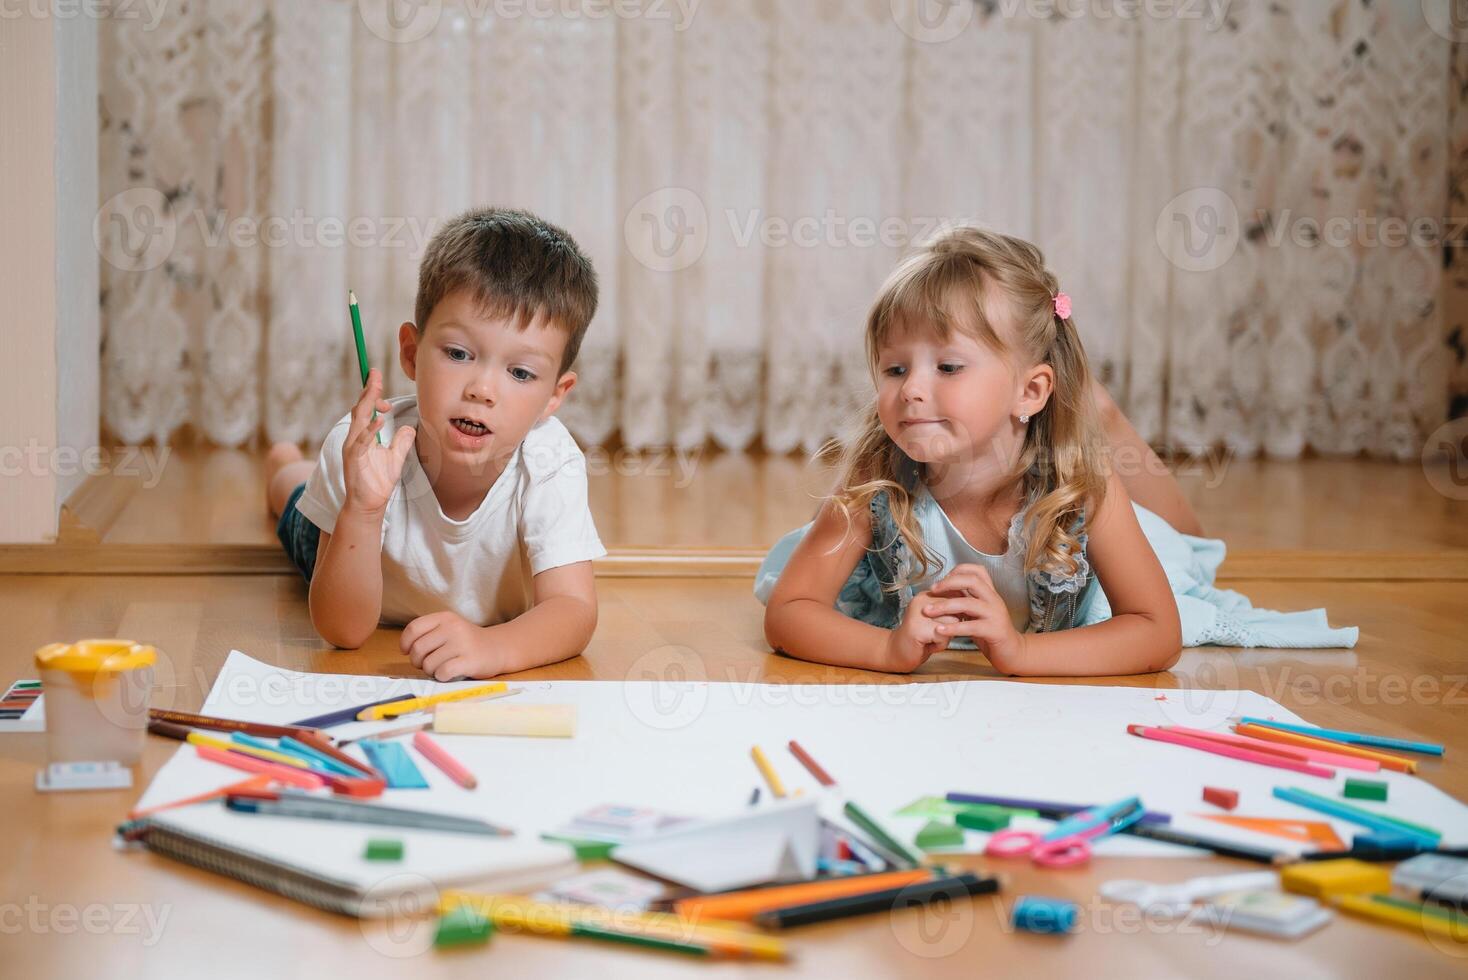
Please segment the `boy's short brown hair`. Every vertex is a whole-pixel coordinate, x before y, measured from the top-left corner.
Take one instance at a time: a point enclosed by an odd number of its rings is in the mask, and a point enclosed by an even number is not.
[[[559,370],[562,374],[571,367],[597,306],[598,284],[592,263],[566,231],[524,210],[488,208],[468,211],[447,222],[432,238],[421,261],[415,307],[415,325],[421,334],[434,307],[453,291],[469,289],[488,315],[513,318],[523,331],[538,313],[569,333]]]

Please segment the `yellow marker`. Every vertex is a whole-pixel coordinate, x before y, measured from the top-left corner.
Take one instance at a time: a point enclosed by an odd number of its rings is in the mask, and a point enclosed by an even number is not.
[[[498,694],[507,690],[507,685],[502,681],[445,693],[415,698],[368,707],[357,714],[357,721],[373,721],[423,710],[437,704],[484,697],[493,694]]]
[[[192,744],[204,745],[224,751],[232,751],[248,755],[268,761],[274,762],[309,771],[314,771],[314,767],[297,757],[286,754],[213,737],[195,731],[188,734],[187,741]]]
[[[777,798],[782,799],[786,797],[786,792],[782,783],[759,746],[754,746],[751,750],[751,755],[773,794]]]
[[[502,928],[543,935],[564,936],[573,934],[575,925],[582,924],[613,930],[625,935],[635,935],[708,945],[721,955],[778,962],[789,957],[784,941],[751,929],[744,923],[713,919],[693,919],[670,913],[637,913],[590,906],[537,902],[518,896],[445,891],[439,898],[438,911],[443,915],[464,904]]]
[[[1433,914],[1424,910],[1410,909],[1377,901],[1368,894],[1340,895],[1334,903],[1345,912],[1429,933],[1445,936],[1457,942],[1468,942],[1468,920],[1456,920],[1450,916]]]

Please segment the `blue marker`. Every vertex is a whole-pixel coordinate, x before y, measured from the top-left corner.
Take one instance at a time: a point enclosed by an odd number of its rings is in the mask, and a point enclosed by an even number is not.
[[[1363,745],[1439,756],[1444,754],[1444,747],[1436,744],[1410,741],[1303,725],[1299,725],[1246,716],[1235,720],[1239,723],[1262,726],[1348,744]]]

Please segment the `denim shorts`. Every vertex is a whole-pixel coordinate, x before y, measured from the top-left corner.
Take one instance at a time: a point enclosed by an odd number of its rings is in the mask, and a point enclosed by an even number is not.
[[[295,488],[290,495],[277,524],[277,536],[287,555],[309,584],[315,566],[320,538],[320,529],[300,512],[296,505],[307,484],[302,483]]]

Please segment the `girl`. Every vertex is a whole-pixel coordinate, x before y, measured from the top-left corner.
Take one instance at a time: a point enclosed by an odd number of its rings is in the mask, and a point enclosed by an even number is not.
[[[1113,675],[1165,670],[1177,661],[1182,643],[1178,610],[1167,576],[1137,521],[1128,488],[1179,530],[1197,533],[1197,522],[1175,482],[1091,378],[1069,304],[1035,245],[971,227],[947,231],[904,261],[886,281],[867,319],[866,346],[877,392],[855,437],[827,448],[839,454],[838,486],[792,549],[778,545],[767,562],[764,579],[778,573],[765,616],[766,637],[777,651],[814,662],[909,673],[945,647],[973,644],[1000,672],[1016,675]],[[1103,423],[1147,465],[1124,484],[1104,460]],[[1102,623],[1080,626],[1099,584],[1112,614]]]

